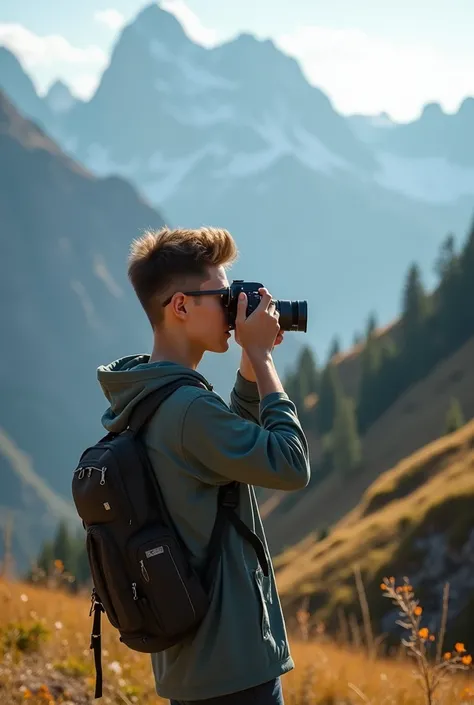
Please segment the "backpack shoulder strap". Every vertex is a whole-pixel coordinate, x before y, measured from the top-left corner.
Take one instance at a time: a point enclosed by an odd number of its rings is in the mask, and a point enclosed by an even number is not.
[[[137,403],[131,414],[128,425],[128,429],[134,436],[138,434],[144,425],[150,420],[152,416],[157,410],[162,403],[178,389],[183,386],[195,386],[205,388],[203,384],[197,380],[195,381],[188,378],[183,379],[179,379],[164,386],[148,394],[144,399]]]
[[[236,511],[239,504],[240,490],[240,483],[235,481],[220,487],[218,493],[218,502],[216,518],[208,545],[208,550],[203,571],[204,580],[209,590],[212,583],[221,551],[224,533],[231,523],[239,534],[252,545],[257,556],[260,565],[265,576],[269,576],[269,563],[265,547],[258,535],[254,532],[241,520]]]

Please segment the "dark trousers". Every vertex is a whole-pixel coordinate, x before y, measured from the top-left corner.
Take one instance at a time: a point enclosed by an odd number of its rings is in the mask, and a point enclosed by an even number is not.
[[[197,701],[183,701],[171,700],[169,705],[269,705],[284,705],[284,703],[280,678],[276,678],[268,682],[251,688],[226,695]]]

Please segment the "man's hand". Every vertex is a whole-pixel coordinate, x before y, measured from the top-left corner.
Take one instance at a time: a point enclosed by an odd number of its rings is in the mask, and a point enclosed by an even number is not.
[[[275,340],[274,346],[272,347],[275,347],[281,344],[284,338],[284,333],[285,332],[280,329]],[[241,347],[242,347],[240,340],[238,336],[237,331],[235,331],[234,338],[236,343]]]
[[[248,355],[243,348],[242,353],[240,367],[240,372],[243,377],[249,381],[256,382],[256,375]],[[284,337],[284,331],[279,329],[273,345],[273,347],[280,345]],[[239,332],[240,327],[236,325],[235,335],[234,337],[237,344],[243,347],[240,339]],[[241,305],[244,309],[244,315],[245,315],[247,303],[246,296]]]
[[[241,359],[240,364],[240,374],[247,380],[252,382],[256,382],[256,377],[255,372],[246,352],[242,349]],[[275,346],[279,345],[283,340],[284,332],[280,330],[275,341]]]
[[[265,288],[260,288],[259,292],[262,298],[259,305],[248,318],[246,318],[247,302],[247,297],[245,293],[240,294],[238,302],[236,322],[234,339],[236,343],[245,349],[248,345],[247,341],[250,337],[246,331],[255,330],[255,340],[248,340],[251,346],[254,342],[257,348],[262,337],[262,331],[258,329],[258,322],[254,319],[258,319],[265,325],[264,319],[270,317],[278,321],[279,315],[272,302],[272,297]],[[272,345],[267,349],[270,351],[282,342],[285,333],[277,326],[277,332]],[[245,328],[244,332],[246,344],[242,343],[241,329],[245,323]]]

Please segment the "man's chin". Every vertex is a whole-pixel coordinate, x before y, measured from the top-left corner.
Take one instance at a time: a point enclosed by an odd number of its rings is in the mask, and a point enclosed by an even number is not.
[[[214,349],[213,352],[218,353],[224,353],[228,351],[229,349],[229,341],[230,340],[226,339],[221,342],[221,344]]]

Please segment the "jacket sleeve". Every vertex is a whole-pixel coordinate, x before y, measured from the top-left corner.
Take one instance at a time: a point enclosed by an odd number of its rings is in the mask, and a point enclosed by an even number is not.
[[[257,384],[244,378],[238,369],[235,383],[230,395],[230,410],[242,418],[250,420],[260,425],[260,399]]]
[[[271,393],[260,402],[260,426],[233,413],[220,397],[211,393],[201,393],[190,402],[183,419],[182,436],[182,452],[187,463],[191,464],[202,480],[211,484],[222,484],[234,480],[244,483],[272,489],[295,490],[305,488],[310,478],[310,467],[307,441],[298,419],[295,406],[285,393]]]

